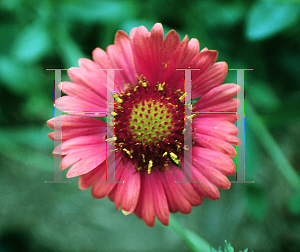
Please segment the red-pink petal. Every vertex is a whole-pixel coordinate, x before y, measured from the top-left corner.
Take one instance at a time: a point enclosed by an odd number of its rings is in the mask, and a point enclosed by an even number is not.
[[[202,72],[198,71],[192,71],[192,97],[195,98],[202,96],[207,92],[213,88],[218,86],[222,84],[227,74],[228,68],[227,63],[225,62],[217,62]]]
[[[117,31],[115,38],[115,44],[107,47],[107,53],[110,60],[115,69],[124,69],[115,71],[115,75],[116,83],[123,92],[125,83],[136,84],[136,73],[135,66],[133,60],[133,54],[130,40],[127,34],[122,31]]]
[[[100,181],[106,181],[106,170],[105,172],[105,177],[101,177],[101,180],[96,183],[93,185],[92,190],[92,195],[96,198],[103,198],[110,194],[119,183],[101,183]],[[121,173],[124,168],[123,164],[120,159],[121,159],[122,155],[117,155],[116,153],[115,158],[115,181],[121,181],[120,179]],[[112,156],[108,157],[111,158],[111,157]],[[109,160],[112,161],[114,160]]]
[[[139,200],[136,208],[135,212],[137,216],[143,219],[147,226],[152,227],[154,226],[155,222],[155,213],[153,197],[153,193],[152,188],[154,185],[151,184],[150,175],[146,172],[141,172],[141,187]]]
[[[64,96],[57,99],[56,98],[55,104],[56,108],[63,111],[70,112],[87,112],[85,113],[93,112],[97,112],[98,114],[93,115],[96,116],[106,116],[107,105],[105,106],[99,106],[86,101],[81,100],[81,99],[69,96]],[[89,115],[84,113],[80,115]]]
[[[139,197],[140,193],[140,188],[141,184],[140,173],[136,171],[131,162],[128,162],[124,169],[128,170],[127,171],[127,176],[125,180],[124,189],[122,197],[122,209],[128,214],[132,213],[135,209],[138,202]]]
[[[240,144],[240,140],[235,136],[238,135],[238,131],[237,127],[233,124],[225,120],[219,119],[218,120],[210,118],[203,118],[195,117],[193,121],[193,127],[195,131],[205,135],[214,136],[219,138],[232,144],[236,145]]]
[[[210,111],[210,109],[209,108],[215,105],[217,105],[226,101],[232,98],[237,95],[237,94],[240,90],[240,86],[239,86],[235,84],[225,84],[220,86],[219,86],[212,89],[201,97],[193,107],[193,111],[197,112],[200,111]],[[235,112],[237,109],[237,102],[236,105]]]
[[[155,214],[160,222],[165,225],[169,225],[169,211],[168,204],[164,188],[160,179],[159,175],[160,171],[154,170],[153,170],[150,175],[151,185],[152,183],[153,200],[154,204]]]

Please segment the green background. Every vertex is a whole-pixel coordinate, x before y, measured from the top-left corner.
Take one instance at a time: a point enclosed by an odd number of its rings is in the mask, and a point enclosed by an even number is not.
[[[215,248],[224,245],[224,240],[228,240],[237,251],[247,248],[251,251],[300,251],[300,196],[299,169],[300,155],[299,147],[300,133],[300,81],[299,77],[300,63],[300,5],[298,0],[274,1],[225,1],[217,0],[207,1],[157,0],[95,1],[64,1],[2,0],[0,4],[0,126],[0,251],[147,251],[191,251],[198,249],[189,245],[190,241],[200,245],[194,235],[199,235]],[[49,130],[44,123],[53,116],[53,95],[54,71],[46,71],[45,68],[66,68],[77,66],[79,57],[91,58],[94,47],[104,48],[113,43],[116,30],[130,31],[133,27],[144,25],[149,29],[157,22],[161,22],[166,30],[175,29],[182,39],[185,34],[199,40],[201,50],[205,47],[219,51],[218,61],[225,60],[231,68],[254,68],[245,72],[246,156],[246,180],[254,180],[255,184],[233,184],[230,190],[221,190],[221,199],[215,202],[205,199],[202,205],[194,208],[190,215],[177,214],[173,216],[181,226],[180,230],[173,227],[164,227],[157,222],[154,228],[149,228],[134,215],[125,216],[114,208],[114,204],[107,199],[97,200],[92,197],[89,190],[82,191],[78,189],[77,178],[70,179],[71,184],[45,184],[45,180],[53,180],[53,142],[46,137]],[[225,82],[236,82],[236,71],[229,71]],[[68,80],[64,72],[63,79]]]

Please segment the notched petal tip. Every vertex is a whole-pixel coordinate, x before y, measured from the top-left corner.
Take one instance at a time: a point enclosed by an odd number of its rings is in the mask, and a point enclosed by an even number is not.
[[[151,32],[151,34],[155,32],[155,33],[160,32],[161,33],[162,32],[163,34],[163,27],[161,23],[157,23],[152,27]]]
[[[54,129],[54,118],[49,119],[46,123],[46,124],[49,128]]]
[[[121,30],[119,30],[115,35],[114,45],[112,46],[117,46],[123,43],[125,42],[123,41],[130,40],[128,34],[125,32]]]
[[[55,132],[51,132],[47,134],[48,138],[54,141],[54,136]]]

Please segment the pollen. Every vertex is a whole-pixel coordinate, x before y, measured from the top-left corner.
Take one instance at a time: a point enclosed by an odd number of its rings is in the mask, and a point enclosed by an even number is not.
[[[136,84],[126,84],[126,90],[120,94],[114,94],[115,100],[115,110],[113,113],[115,121],[114,127],[115,137],[115,150],[123,152],[125,157],[132,159],[134,166],[138,172],[145,170],[150,174],[153,169],[158,169],[160,172],[166,170],[171,162],[178,165],[180,161],[179,156],[184,152],[184,132],[185,122],[184,118],[185,112],[185,108],[183,99],[185,93],[171,88],[167,83],[159,83],[153,86],[148,83],[145,77],[141,76],[138,80]]]

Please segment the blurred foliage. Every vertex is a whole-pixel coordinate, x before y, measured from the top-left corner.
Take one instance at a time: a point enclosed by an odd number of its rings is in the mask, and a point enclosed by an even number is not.
[[[0,251],[192,251],[201,251],[200,245],[208,243],[217,249],[227,239],[233,244],[236,250],[243,250],[246,246],[251,251],[300,251],[300,189],[299,176],[300,150],[299,146],[300,134],[300,80],[299,76],[300,56],[300,0],[294,0],[205,0],[201,1],[157,0],[116,0],[66,1],[1,0],[0,5],[0,126],[0,193],[1,197],[0,216]],[[46,120],[53,117],[53,94],[54,72],[44,70],[48,68],[67,68],[78,65],[78,59],[82,57],[90,58],[94,47],[104,48],[113,43],[115,32],[120,29],[129,33],[132,27],[144,25],[149,29],[157,22],[162,22],[166,33],[172,28],[178,32],[181,38],[186,34],[199,40],[201,49],[205,47],[219,51],[218,61],[226,61],[230,68],[254,68],[245,73],[245,110],[246,180],[255,180],[254,184],[233,184],[230,190],[221,190],[221,199],[216,202],[206,200],[189,215],[176,214],[169,228],[162,228],[160,224],[151,229],[133,215],[124,217],[109,200],[94,200],[88,191],[77,190],[77,179],[71,179],[71,185],[44,184],[53,177],[53,159],[51,155],[54,143],[46,137],[49,130],[45,125]],[[225,82],[236,82],[236,73],[229,71]],[[231,246],[225,243],[225,251],[230,251]],[[68,78],[64,70],[63,81]]]
[[[234,252],[234,250],[230,243],[227,243],[226,239],[225,241],[224,252]],[[221,248],[218,249],[218,251],[212,248],[211,247],[211,252],[223,252]],[[248,252],[248,249],[245,249],[243,252]],[[240,251],[238,252],[242,252],[243,251]]]

